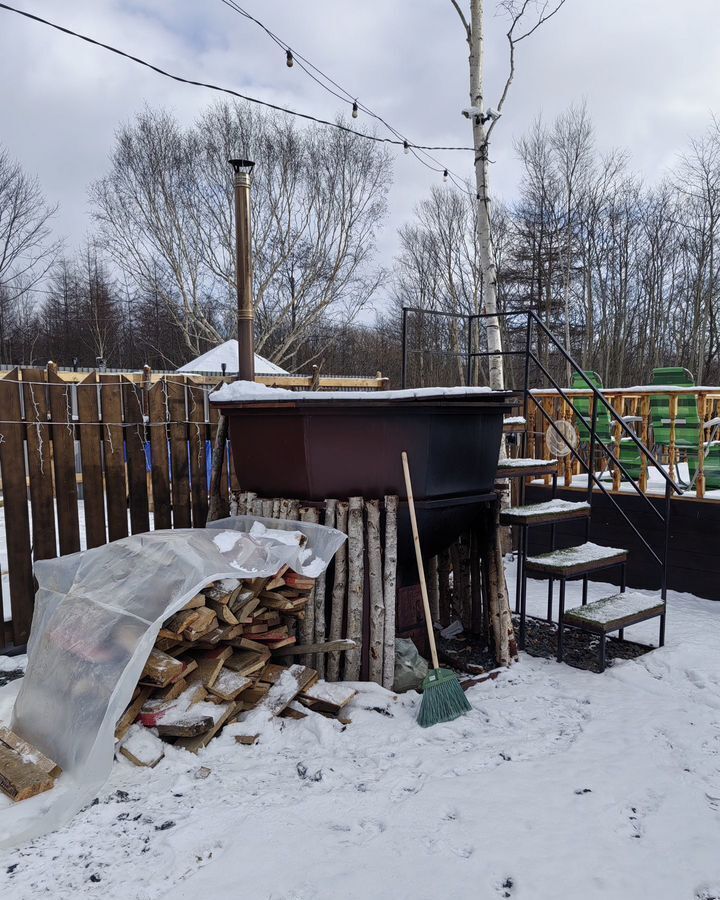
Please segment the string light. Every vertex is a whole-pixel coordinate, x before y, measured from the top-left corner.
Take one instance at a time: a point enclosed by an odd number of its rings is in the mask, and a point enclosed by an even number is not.
[[[352,110],[352,117],[354,118],[358,118],[358,105],[357,101],[353,101]]]
[[[405,155],[409,153],[409,145],[406,139],[403,143],[404,151]]]
[[[287,49],[286,54],[286,64],[288,68],[292,68],[294,64],[294,60],[292,52],[290,49]]]
[[[448,180],[449,174],[447,169],[445,169],[443,173],[443,179],[446,183]]]

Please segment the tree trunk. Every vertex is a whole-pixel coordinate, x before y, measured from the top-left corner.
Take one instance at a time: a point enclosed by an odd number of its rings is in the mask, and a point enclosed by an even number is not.
[[[380,509],[378,500],[367,500],[365,504],[367,520],[368,579],[370,604],[369,655],[369,665],[368,680],[382,685],[383,667],[383,657],[385,622],[385,606],[383,594],[382,556],[380,534]]]
[[[363,630],[364,568],[364,548],[363,497],[350,497],[349,501],[348,518],[348,593],[347,616],[347,637],[356,642],[356,648],[346,653],[344,674],[345,680],[356,681],[360,679]]]
[[[334,559],[334,572],[329,639],[332,641],[340,639],[343,635],[343,623],[345,608],[347,577],[347,564],[348,550],[346,541],[339,548]],[[339,681],[340,652],[332,652],[328,655],[327,672],[327,681]],[[336,526],[339,531],[347,534],[348,512],[348,502],[341,501],[337,503],[336,514]]]
[[[394,682],[395,654],[395,621],[396,599],[397,555],[397,513],[399,500],[398,496],[386,496],[384,500],[385,504],[385,552],[383,581],[384,579],[385,622],[382,683],[384,687],[391,690]]]
[[[475,174],[478,209],[477,224],[477,233],[483,280],[484,310],[491,315],[486,320],[488,350],[492,353],[502,353],[502,339],[498,315],[496,255],[491,232],[491,220],[488,147],[485,124],[481,113],[472,117],[475,154]],[[470,106],[482,112],[484,108],[483,37],[483,0],[471,0],[471,25],[469,38],[470,48],[469,64]],[[503,356],[489,356],[489,386],[496,390],[504,390],[504,371]]]

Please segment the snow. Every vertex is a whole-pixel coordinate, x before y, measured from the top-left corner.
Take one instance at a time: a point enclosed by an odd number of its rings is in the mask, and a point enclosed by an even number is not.
[[[138,900],[248,897],[252,900],[357,900],[374,897],[390,900],[499,900],[508,893],[512,900],[637,900],[706,900],[720,893],[720,604],[669,592],[667,647],[632,661],[616,662],[602,676],[522,654],[520,663],[467,691],[474,710],[456,721],[424,730],[415,724],[419,697],[413,692],[397,697],[373,685],[360,685],[346,712],[352,723],[345,728],[308,710],[305,720],[270,719],[261,724],[258,744],[240,747],[229,730],[196,756],[166,744],[166,757],[154,769],[139,769],[121,759],[98,800],[60,831],[0,855],[0,885],[11,900],[72,897]],[[542,616],[546,603],[546,582],[529,581],[529,611]],[[628,638],[651,642],[657,639],[658,621],[653,620],[628,628]],[[0,720],[8,721],[13,685],[0,690]],[[611,585],[590,583],[591,601],[615,592]],[[581,585],[569,584],[567,607],[580,602]],[[508,570],[510,595],[514,596],[514,568]]]
[[[557,463],[557,459],[541,459],[525,458],[521,457],[515,458],[508,457],[500,461],[500,465],[505,468],[505,467],[516,468],[533,467],[541,465],[545,465],[549,466]]]
[[[574,502],[565,500],[558,498],[554,498],[548,501],[522,506],[512,507],[505,511],[505,513],[519,516],[542,516],[553,513],[561,513],[585,509],[590,509],[590,504],[586,501]]]
[[[255,382],[243,381],[237,381],[224,384],[210,395],[210,401],[214,403],[247,402],[268,402],[310,400],[339,400],[348,401],[359,400],[364,401],[413,400],[438,399],[450,397],[468,397],[485,396],[492,391],[487,387],[471,387],[429,388],[376,391],[294,391],[266,386]]]
[[[628,551],[622,549],[598,545],[592,542],[586,542],[578,546],[557,550],[527,558],[528,563],[533,563],[556,566],[576,565],[613,557]]]
[[[238,370],[239,361],[238,340],[230,339],[198,357],[194,360],[180,367],[177,371],[183,373],[202,373],[220,374],[225,363],[227,375],[235,375]],[[256,353],[253,358],[256,375],[286,375],[290,373]]]
[[[504,425],[526,425],[526,419],[521,416],[516,416],[514,417],[506,417],[503,421]]]
[[[355,695],[356,691],[354,687],[349,687],[347,684],[339,682],[335,683],[320,681],[311,687],[305,690],[305,694],[317,700],[340,706],[347,702]]]
[[[652,609],[661,604],[660,594],[643,593],[635,591],[628,591],[624,593],[618,593],[587,605],[573,608],[573,617],[584,619],[601,624],[605,624],[626,616],[636,615]]]

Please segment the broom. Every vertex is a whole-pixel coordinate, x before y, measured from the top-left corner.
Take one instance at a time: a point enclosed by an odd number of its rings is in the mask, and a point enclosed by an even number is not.
[[[440,668],[438,659],[418,531],[407,453],[403,450],[402,458],[408,505],[410,516],[420,584],[433,668],[424,679],[422,686],[422,700],[418,716],[418,722],[422,728],[443,722],[449,722],[470,711],[471,707],[454,672]]]

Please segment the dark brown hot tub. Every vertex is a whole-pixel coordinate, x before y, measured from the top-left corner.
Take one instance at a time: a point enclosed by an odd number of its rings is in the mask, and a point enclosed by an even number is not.
[[[514,396],[511,392],[440,393],[411,396],[411,392],[388,392],[387,399],[381,394],[296,394],[268,389],[246,399],[223,399],[235,385],[228,385],[214,402],[228,418],[233,461],[240,486],[261,496],[294,498],[310,501],[357,496],[376,499],[392,493],[406,499],[401,462],[401,450],[408,450],[424,553],[431,555],[445,548],[471,524],[478,506],[492,496],[505,413],[512,408]],[[400,566],[413,557],[406,511],[402,510],[399,539]]]

